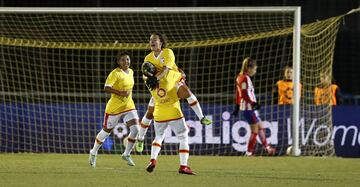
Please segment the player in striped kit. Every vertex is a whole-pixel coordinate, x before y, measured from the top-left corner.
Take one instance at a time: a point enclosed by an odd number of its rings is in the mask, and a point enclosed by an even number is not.
[[[96,159],[99,149],[105,140],[110,134],[113,129],[119,122],[121,119],[129,127],[130,131],[128,138],[128,142],[125,149],[124,153],[122,155],[122,159],[126,161],[129,166],[134,166],[135,164],[130,156],[130,153],[134,146],[138,132],[139,123],[139,119],[135,105],[132,98],[132,91],[134,84],[133,70],[129,68],[130,64],[130,58],[128,53],[122,52],[117,55],[117,60],[113,70],[108,76],[106,80],[104,88],[105,92],[111,93],[111,97],[106,106],[104,120],[103,125],[103,129],[97,134],[93,148],[90,151],[89,160],[90,166],[96,167]]]
[[[251,135],[248,142],[248,146],[246,154],[248,156],[253,156],[254,149],[256,142],[256,138],[258,134],[261,140],[263,146],[270,156],[275,153],[275,149],[268,145],[266,139],[265,130],[262,126],[261,120],[259,117],[258,110],[260,109],[260,105],[257,103],[252,82],[250,78],[256,74],[257,66],[256,62],[252,58],[247,57],[243,61],[241,70],[236,80],[236,107],[233,113],[235,116],[239,110],[241,111],[250,126],[251,130]]]
[[[142,66],[142,71],[146,78],[146,84],[152,96],[154,104],[154,110],[153,114],[154,118],[155,138],[152,143],[151,152],[151,159],[149,164],[146,169],[149,172],[153,172],[154,168],[156,167],[158,155],[161,149],[161,145],[165,137],[165,131],[168,126],[174,131],[180,143],[179,148],[180,164],[179,173],[183,174],[194,175],[196,174],[188,167],[189,150],[188,137],[189,130],[185,123],[185,120],[180,105],[180,95],[186,90],[182,81],[182,75],[179,71],[169,70],[168,72],[163,78],[159,80],[155,77],[156,73],[156,69],[154,65],[149,62],[144,62]],[[156,84],[150,84],[152,80]]]
[[[183,71],[179,69],[175,63],[175,56],[173,52],[170,48],[167,48],[167,40],[165,35],[159,32],[155,32],[151,34],[149,44],[150,44],[150,48],[152,52],[145,57],[144,62],[148,62],[152,63],[155,67],[158,73],[156,76],[157,80],[161,80],[162,78],[166,76],[170,69],[171,70],[176,71],[181,73],[184,78],[185,76]],[[184,86],[183,87],[184,90],[181,95],[179,95],[181,99],[186,99],[192,109],[200,120],[201,124],[205,125],[209,125],[213,122],[204,116],[202,110],[201,106],[196,97],[191,91],[185,84],[185,81],[183,81]],[[154,108],[153,99],[151,99],[148,106],[148,109],[145,115],[142,119],[141,124],[139,131],[138,140],[136,146],[136,152],[143,152],[143,141],[147,130],[150,125],[153,118],[153,114]]]

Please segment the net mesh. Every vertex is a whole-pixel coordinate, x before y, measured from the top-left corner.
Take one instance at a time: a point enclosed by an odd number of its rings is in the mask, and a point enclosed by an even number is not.
[[[135,73],[135,83],[133,95],[140,117],[144,115],[150,96],[143,83],[140,70],[144,57],[149,53],[148,40],[151,32],[158,31],[165,33],[169,40],[169,48],[173,48],[177,65],[182,68],[187,75],[187,83],[200,102],[205,114],[214,120],[214,125],[202,127],[195,115],[184,101],[182,105],[187,123],[190,127],[191,154],[238,155],[246,151],[246,146],[250,131],[242,116],[230,116],[234,103],[235,78],[240,70],[243,58],[249,56],[257,60],[259,66],[257,74],[253,79],[258,100],[264,106],[260,112],[265,125],[268,142],[278,149],[277,155],[283,155],[287,147],[291,142],[291,105],[274,105],[273,89],[276,82],[282,78],[282,68],[292,64],[292,36],[294,19],[292,12],[256,12],[168,13],[118,13],[97,14],[83,13],[79,14],[43,13],[1,13],[0,41],[1,57],[0,71],[1,75],[0,113],[1,117],[0,152],[42,152],[87,153],[92,146],[97,133],[101,128],[106,103],[109,96],[102,91],[106,77],[111,72],[115,56],[120,49],[130,51],[132,62],[131,67]],[[301,81],[302,87],[300,131],[300,144],[303,155],[333,155],[332,139],[331,107],[327,105],[318,106],[314,105],[314,88],[320,84],[319,72],[331,72],[335,42],[340,16],[302,26],[301,55]],[[122,140],[129,130],[120,122],[114,132],[104,143],[101,151],[109,153],[118,153],[123,151]],[[177,154],[177,139],[169,130],[162,150],[162,154]],[[152,126],[147,134],[146,145],[143,154],[149,154],[154,132]],[[257,154],[266,154],[259,143],[256,150]]]

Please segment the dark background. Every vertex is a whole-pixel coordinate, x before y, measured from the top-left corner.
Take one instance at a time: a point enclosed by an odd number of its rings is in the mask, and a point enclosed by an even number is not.
[[[145,0],[141,1],[137,0],[108,0],[104,1],[98,0],[75,0],[71,1],[67,0],[54,0],[50,1],[34,0],[30,1],[18,0],[1,0],[0,2],[2,7],[193,7],[216,6],[302,6],[302,24],[311,22],[346,13],[347,12],[360,6],[360,0],[309,0],[303,1],[297,0],[293,1],[287,0],[273,0],[269,1],[253,0],[232,1],[228,0],[217,1],[213,0],[202,1],[198,0],[173,1],[169,0],[155,1]],[[360,66],[359,62],[360,56],[360,12],[346,17],[343,22],[340,28],[337,39],[336,44],[334,60],[333,72],[337,83],[348,98],[354,95],[360,95]]]

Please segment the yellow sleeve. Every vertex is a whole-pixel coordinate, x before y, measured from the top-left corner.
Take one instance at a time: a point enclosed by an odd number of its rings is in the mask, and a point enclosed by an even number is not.
[[[117,80],[117,75],[116,77],[115,71],[112,71],[108,76],[105,82],[105,83],[104,87],[108,86],[113,87],[114,83],[115,84]]]
[[[165,56],[164,57],[165,63],[164,65],[174,70],[177,71],[177,69],[173,69],[175,67],[177,67],[175,63],[175,57],[173,51],[171,49],[167,49],[167,52]]]
[[[144,58],[144,62],[150,61],[149,60],[149,54]]]
[[[276,83],[277,88],[279,89],[280,80],[279,79]]]
[[[315,105],[319,105],[320,104],[320,100],[317,86],[314,91],[314,103]]]

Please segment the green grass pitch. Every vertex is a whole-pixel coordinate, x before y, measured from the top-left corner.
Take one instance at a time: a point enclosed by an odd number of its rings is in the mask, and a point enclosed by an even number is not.
[[[91,186],[133,186],[138,187],[147,186],[208,186],[268,186],[266,187],[277,186],[360,186],[360,159],[340,158],[334,157],[330,158],[312,157],[263,157],[209,156],[190,156],[189,165],[199,175],[193,176],[182,175],[177,173],[179,160],[178,156],[168,156],[160,155],[158,159],[158,164],[153,173],[146,173],[145,168],[150,156],[132,156],[137,166],[131,167],[126,165],[119,155],[98,154],[97,168],[91,168],[88,163],[88,155],[84,154],[40,154],[18,153],[16,154],[0,154],[0,186]]]

